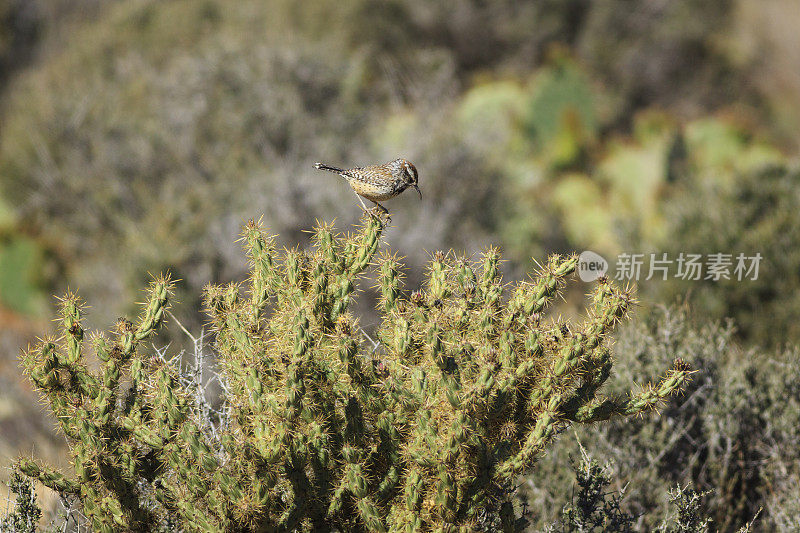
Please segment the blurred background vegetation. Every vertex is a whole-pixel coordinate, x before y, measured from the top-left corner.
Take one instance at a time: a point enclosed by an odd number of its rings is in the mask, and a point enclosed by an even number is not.
[[[285,245],[306,245],[313,221],[336,219],[342,229],[359,217],[358,203],[344,185],[311,169],[315,160],[350,166],[405,156],[419,167],[425,200],[402,196],[388,204],[394,215],[387,243],[408,258],[410,287],[416,284],[430,250],[453,248],[471,253],[491,242],[503,247],[508,276],[518,277],[549,253],[590,249],[612,260],[620,253],[761,253],[759,280],[641,282],[639,323],[620,338],[618,370],[642,377],[677,354],[698,365],[700,376],[684,399],[668,406],[662,418],[585,432],[579,439],[598,459],[614,456],[619,483],[630,482],[626,504],[639,513],[642,531],[655,525],[668,488],[691,481],[702,491],[716,528],[734,530],[763,507],[756,528],[800,528],[797,423],[800,390],[787,376],[797,376],[800,304],[800,4],[793,0],[604,0],[455,1],[329,0],[301,3],[284,0],[130,0],[0,0],[0,466],[23,450],[59,462],[58,441],[16,368],[19,347],[47,328],[54,295],[75,287],[91,305],[90,326],[105,328],[127,312],[151,273],[169,269],[181,282],[176,313],[190,330],[202,328],[199,298],[202,285],[241,279],[245,262],[235,239],[244,220],[261,216]],[[522,485],[541,511],[539,526],[553,520],[570,491],[572,437],[564,436],[542,471]],[[377,317],[366,307],[364,325],[374,327]]]

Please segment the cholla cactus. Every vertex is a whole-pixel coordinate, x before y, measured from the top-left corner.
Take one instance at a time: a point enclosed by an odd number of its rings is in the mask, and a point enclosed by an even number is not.
[[[505,287],[501,279],[498,250],[488,249],[477,263],[441,253],[433,255],[424,287],[409,294],[403,287],[400,261],[387,253],[375,260],[383,319],[371,343],[348,310],[357,283],[374,258],[385,223],[370,217],[353,235],[338,236],[325,224],[316,229],[312,251],[276,250],[273,239],[252,221],[242,234],[252,270],[248,283],[207,287],[206,302],[216,336],[216,349],[231,421],[221,432],[209,432],[192,393],[181,386],[177,370],[156,357],[144,356],[141,345],[163,322],[172,283],[166,276],[154,280],[142,314],[136,323],[118,321],[114,340],[95,335],[90,344],[101,364],[98,372],[86,367],[81,305],[73,293],[62,299],[60,313],[63,336],[28,351],[23,360],[30,378],[44,392],[70,443],[74,473],[67,477],[26,458],[19,467],[58,492],[76,494],[96,530],[150,530],[168,522],[188,531],[469,531],[477,529],[485,507],[494,507],[504,532],[522,528],[509,499],[512,482],[531,467],[563,427],[649,410],[685,384],[689,370],[678,361],[660,382],[626,398],[604,398],[599,391],[611,371],[612,357],[605,338],[631,306],[631,295],[602,280],[595,287],[584,323],[572,326],[542,316],[576,266],[576,257],[553,256],[531,280]]]

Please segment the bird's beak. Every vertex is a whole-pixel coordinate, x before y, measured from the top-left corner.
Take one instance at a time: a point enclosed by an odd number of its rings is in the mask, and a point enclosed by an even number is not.
[[[416,189],[419,194],[421,200],[422,198],[422,194],[417,184],[413,184],[412,186]]]

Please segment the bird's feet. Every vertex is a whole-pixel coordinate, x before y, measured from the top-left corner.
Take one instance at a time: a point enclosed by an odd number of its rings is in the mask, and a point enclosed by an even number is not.
[[[387,223],[391,221],[391,217],[388,210],[383,206],[375,202],[375,206],[371,208],[365,208],[365,213],[372,217],[380,220],[384,218]]]
[[[387,223],[391,221],[391,217],[388,210],[383,206],[376,202],[374,207],[372,211],[376,217],[380,218],[381,216],[385,217]]]

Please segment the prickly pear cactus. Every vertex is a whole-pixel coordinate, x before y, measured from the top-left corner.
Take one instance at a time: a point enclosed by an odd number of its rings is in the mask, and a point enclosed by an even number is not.
[[[440,253],[433,255],[423,288],[409,293],[402,285],[401,263],[395,255],[375,256],[385,222],[369,217],[352,235],[340,236],[325,224],[315,229],[313,250],[279,250],[258,223],[249,222],[242,235],[252,272],[246,283],[207,287],[206,302],[216,336],[215,344],[228,420],[210,426],[193,393],[183,385],[176,368],[145,352],[143,344],[164,321],[172,284],[168,277],[155,278],[138,321],[119,320],[112,338],[97,335],[85,340],[79,297],[68,293],[60,305],[61,338],[45,341],[25,354],[22,361],[32,382],[44,393],[70,444],[73,472],[66,476],[27,458],[19,460],[22,471],[61,493],[75,495],[96,531],[155,530],[167,524],[189,531],[470,531],[478,529],[487,508],[494,508],[504,531],[518,531],[522,526],[508,498],[515,479],[530,469],[560,431],[572,423],[589,423],[649,410],[685,384],[689,371],[678,361],[659,382],[625,398],[605,398],[600,389],[611,372],[612,358],[606,339],[616,323],[628,315],[631,295],[602,280],[594,287],[584,322],[575,326],[543,316],[576,266],[577,257],[554,256],[528,281],[507,285],[502,282],[497,249],[488,249],[477,262]],[[359,281],[370,264],[374,264],[383,319],[373,339],[365,335],[348,309]],[[96,355],[100,365],[88,366],[86,352]]]

